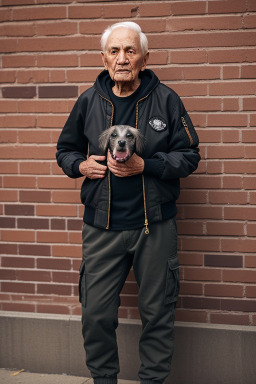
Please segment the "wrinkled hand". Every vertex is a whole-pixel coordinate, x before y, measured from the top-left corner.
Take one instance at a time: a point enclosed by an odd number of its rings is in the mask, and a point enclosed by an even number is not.
[[[107,166],[99,164],[97,161],[103,161],[107,158],[104,156],[100,156],[92,155],[86,160],[79,164],[79,171],[85,176],[91,179],[104,178],[106,173],[107,167]]]
[[[118,162],[112,158],[112,157],[109,151],[108,150],[107,163],[108,167],[111,172],[116,176],[118,177],[122,177],[133,176],[138,174],[142,174],[144,169],[144,160],[136,154],[134,153],[131,158],[127,161],[123,163]]]

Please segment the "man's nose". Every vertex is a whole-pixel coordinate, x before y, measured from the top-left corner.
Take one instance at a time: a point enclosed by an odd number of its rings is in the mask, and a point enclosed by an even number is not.
[[[126,53],[125,52],[121,50],[118,55],[117,60],[118,64],[122,64],[126,63],[127,59]]]

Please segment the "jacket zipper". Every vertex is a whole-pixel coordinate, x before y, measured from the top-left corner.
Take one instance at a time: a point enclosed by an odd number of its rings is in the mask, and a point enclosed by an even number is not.
[[[107,223],[106,230],[109,230],[110,221],[110,217],[111,199],[111,185],[110,172],[108,168],[108,175],[107,173],[108,181],[108,188],[109,192],[108,201],[108,212]],[[112,102],[100,94],[99,94],[101,98],[105,100],[111,104],[112,110],[111,121],[110,126],[112,126],[113,122],[114,110],[114,106]]]
[[[149,234],[149,230],[148,226],[149,224],[147,214],[146,194],[145,187],[145,183],[144,176],[142,173],[142,181],[143,193],[144,211],[144,218],[145,234],[147,235]],[[148,97],[151,92],[149,94],[139,100],[138,101],[136,104],[136,124],[135,126],[137,130],[138,128],[138,120],[139,106],[139,102],[140,102]]]

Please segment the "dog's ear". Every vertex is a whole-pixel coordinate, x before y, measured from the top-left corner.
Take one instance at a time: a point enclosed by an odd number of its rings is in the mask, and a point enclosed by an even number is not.
[[[109,143],[109,139],[112,129],[111,130],[112,126],[104,131],[103,132],[99,137],[99,146],[101,150],[105,153],[106,153]]]
[[[135,146],[135,151],[137,154],[141,154],[145,145],[145,138],[138,129],[136,129],[135,134],[136,141]]]

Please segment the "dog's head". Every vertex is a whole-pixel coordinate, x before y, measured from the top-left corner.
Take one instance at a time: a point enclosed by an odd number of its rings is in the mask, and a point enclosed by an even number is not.
[[[111,127],[106,130],[100,135],[99,140],[100,149],[105,153],[109,147],[112,158],[119,162],[124,162],[128,160],[133,154],[135,151],[137,154],[141,154],[144,144],[144,137],[137,129],[130,126],[124,125],[116,125]]]

